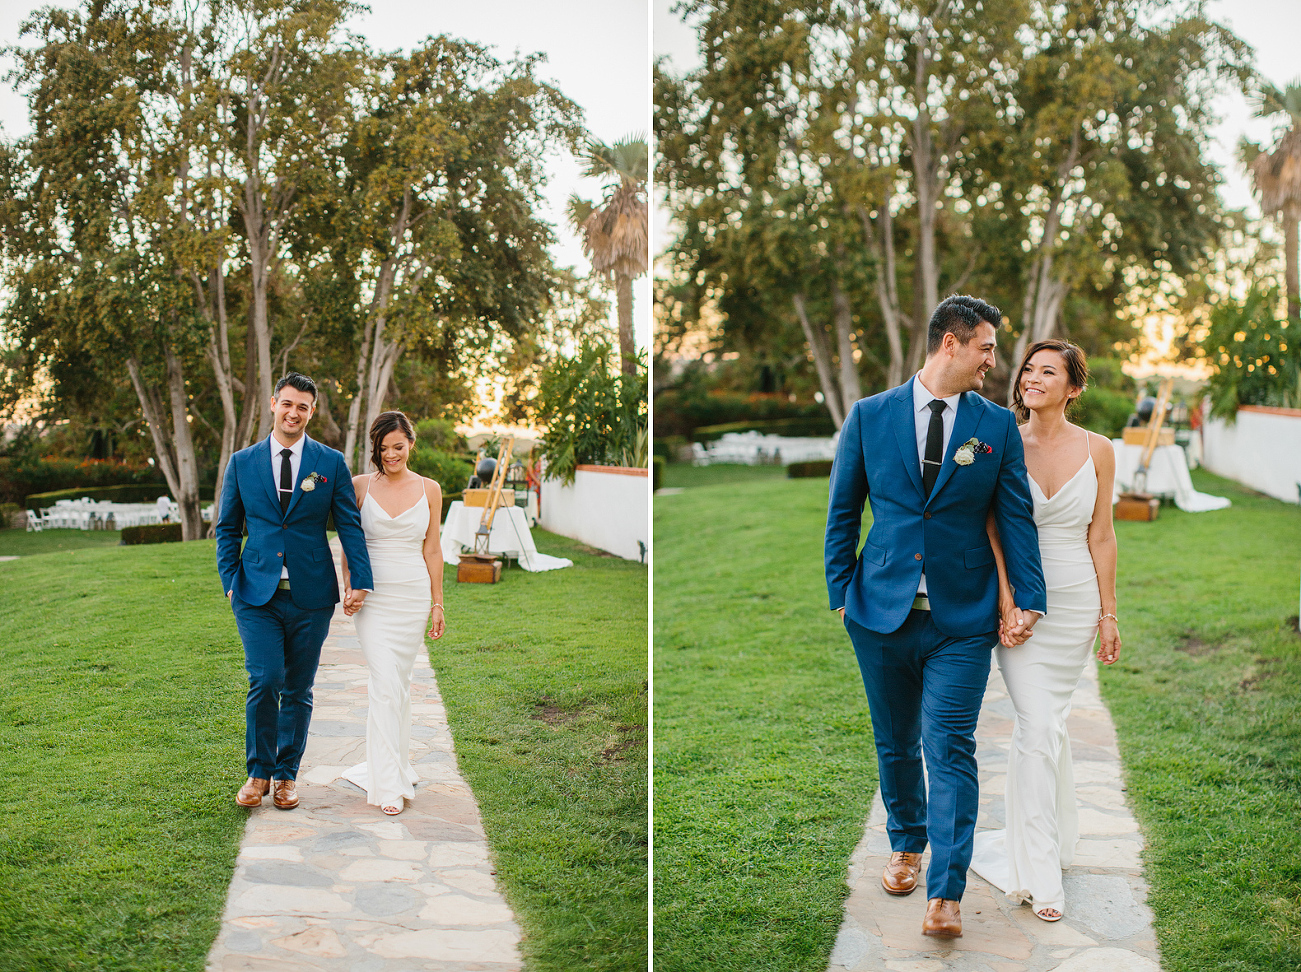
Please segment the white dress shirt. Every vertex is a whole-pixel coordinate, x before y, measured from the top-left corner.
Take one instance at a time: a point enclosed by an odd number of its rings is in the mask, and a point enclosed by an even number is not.
[[[291,447],[279,442],[274,432],[269,435],[272,471],[272,480],[279,492],[280,486],[282,459],[281,453],[286,447],[291,450],[290,462],[291,468],[291,490],[293,484],[297,483],[306,436],[302,435]],[[288,579],[289,575],[287,566],[282,566],[281,579]],[[292,500],[292,491],[289,496]]]
[[[918,463],[924,478],[925,469],[921,462],[926,452],[926,442],[932,413],[929,404],[937,398],[923,384],[919,374],[913,379],[913,399]],[[942,413],[943,433],[941,459],[946,456],[956,417],[956,409],[961,394],[955,394],[941,400],[946,404]],[[918,594],[923,596],[928,592],[924,571],[919,581]]]

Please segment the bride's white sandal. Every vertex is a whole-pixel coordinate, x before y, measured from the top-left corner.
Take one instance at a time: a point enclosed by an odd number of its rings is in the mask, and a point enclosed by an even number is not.
[[[383,813],[387,815],[397,815],[401,813],[405,806],[386,805],[381,808]]]
[[[1048,908],[1044,908],[1034,912],[1037,917],[1046,922],[1055,922],[1060,920],[1063,916],[1061,912],[1056,909]]]

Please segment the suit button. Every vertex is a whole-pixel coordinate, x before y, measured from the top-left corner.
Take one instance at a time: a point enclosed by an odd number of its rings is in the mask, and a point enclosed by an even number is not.
[[[283,554],[283,553],[278,551],[277,556],[282,558]],[[920,555],[917,555],[917,559],[920,559]]]
[[[922,560],[922,553],[918,553],[914,555],[914,559],[918,561]]]
[[[924,519],[930,520],[931,516],[933,515],[929,512],[925,512],[924,515]]]

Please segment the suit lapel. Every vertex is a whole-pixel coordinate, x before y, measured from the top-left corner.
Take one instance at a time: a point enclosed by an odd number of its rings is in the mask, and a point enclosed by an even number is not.
[[[315,470],[319,448],[316,443],[304,434],[304,443],[299,468],[289,506],[284,517],[287,520],[294,510],[302,494],[301,484],[308,475]]]
[[[965,392],[959,398],[952,435],[949,442],[946,456],[930,496],[931,500],[938,494],[957,467],[953,458],[958,448],[974,435],[984,411],[972,399],[979,397],[973,392]]]
[[[912,405],[913,397],[913,387],[912,382],[917,380],[915,376],[898,388],[891,400],[891,411],[896,439],[908,474],[919,495],[925,496],[920,473],[920,465],[916,440],[916,428]]]
[[[273,470],[274,460],[278,460],[279,456],[273,456],[271,439],[269,435],[254,454],[254,459],[259,469],[258,476],[263,483],[269,498],[278,512],[280,508],[278,486]]]

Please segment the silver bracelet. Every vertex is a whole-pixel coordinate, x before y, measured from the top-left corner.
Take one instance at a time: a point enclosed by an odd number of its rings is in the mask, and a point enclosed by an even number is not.
[[[1101,623],[1101,621],[1110,618],[1118,623],[1118,618],[1113,614],[1104,614],[1099,617],[1098,622]]]

